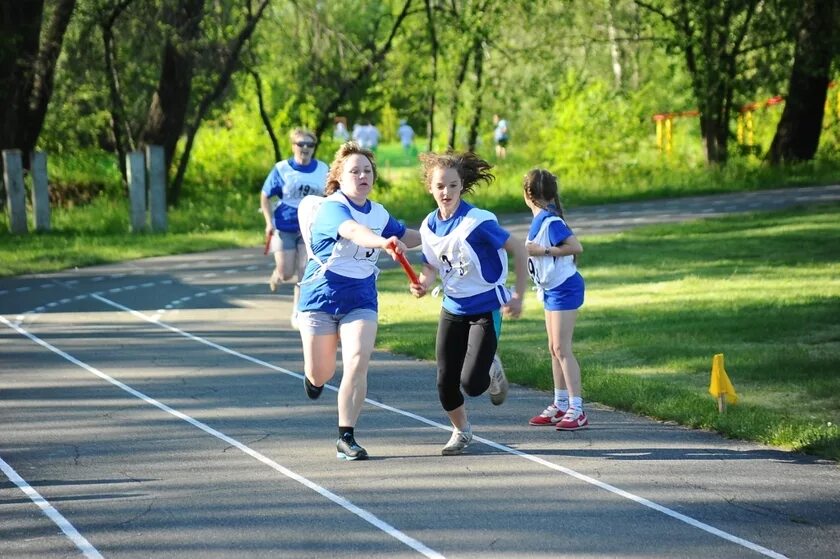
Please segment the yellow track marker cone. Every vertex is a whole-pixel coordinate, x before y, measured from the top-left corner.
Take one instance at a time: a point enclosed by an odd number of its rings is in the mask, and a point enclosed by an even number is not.
[[[714,355],[713,359],[709,392],[712,396],[717,398],[718,402],[719,412],[721,413],[725,412],[727,403],[732,404],[737,404],[738,398],[735,389],[730,380],[724,368],[724,353]]]

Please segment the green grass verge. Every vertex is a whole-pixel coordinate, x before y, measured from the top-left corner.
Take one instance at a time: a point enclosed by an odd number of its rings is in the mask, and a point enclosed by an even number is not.
[[[686,224],[648,227],[617,235],[586,237],[581,269],[587,283],[586,303],[580,313],[575,334],[575,351],[583,370],[584,398],[625,410],[694,427],[714,430],[726,435],[840,460],[840,225],[840,205],[812,209],[734,217]],[[434,340],[440,301],[432,298],[416,300],[408,295],[403,272],[394,269],[380,275],[380,347],[425,359],[434,359]],[[500,349],[510,380],[549,392],[552,386],[542,307],[530,293],[523,319],[505,321]],[[741,399],[721,415],[708,392],[712,355],[724,352],[727,371]]]

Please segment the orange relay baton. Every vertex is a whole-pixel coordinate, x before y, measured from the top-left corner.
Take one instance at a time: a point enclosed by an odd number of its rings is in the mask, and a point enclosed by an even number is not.
[[[409,263],[402,252],[397,254],[397,259],[402,266],[411,283],[420,284],[419,280],[414,270]],[[396,248],[394,244],[391,244],[392,248]]]

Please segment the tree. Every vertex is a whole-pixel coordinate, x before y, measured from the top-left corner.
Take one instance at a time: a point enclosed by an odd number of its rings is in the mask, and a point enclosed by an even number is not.
[[[429,106],[427,119],[428,151],[432,151],[435,133],[434,121],[436,106],[436,102],[435,87],[437,82],[438,72],[438,56],[440,48],[438,42],[434,14],[431,4],[431,0],[424,0],[424,5],[427,18],[427,25],[431,49],[431,60],[432,68],[431,77],[432,87],[430,88],[428,106]]]
[[[33,150],[40,134],[52,94],[56,64],[62,46],[63,38],[76,4],[75,0],[57,0],[54,4],[49,24],[42,37],[44,6],[43,0],[20,1],[4,0],[0,4],[0,149],[16,148],[27,154]]]
[[[785,162],[811,160],[816,153],[821,133],[831,64],[838,50],[838,43],[835,33],[840,13],[835,2],[820,0],[804,0],[801,9],[794,58],[785,106],[768,154],[769,161],[775,166]]]
[[[348,97],[351,91],[359,87],[383,61],[391,49],[394,39],[407,15],[413,0],[406,0],[401,10],[394,19],[386,39],[381,45],[372,44],[367,45],[368,55],[361,65],[352,72],[350,77],[341,80],[336,86],[332,98],[327,102],[315,127],[315,133],[318,138],[327,128],[337,110]]]
[[[109,92],[111,121],[111,128],[119,165],[124,181],[127,182],[126,154],[129,150],[133,151],[136,147],[133,133],[127,119],[117,66],[114,27],[117,20],[133,0],[121,0],[115,5],[100,10],[98,24],[102,37],[103,45],[104,61]]]
[[[638,6],[662,18],[671,29],[671,44],[682,52],[691,80],[694,96],[699,109],[700,127],[708,163],[724,164],[728,157],[729,123],[733,107],[733,99],[745,55],[755,50],[766,49],[784,40],[780,33],[784,27],[776,22],[785,14],[778,2],[759,0],[729,0],[698,2],[691,0],[675,0],[668,2],[656,2],[645,0],[634,0]]]
[[[245,45],[249,40],[268,5],[271,0],[261,0],[254,12],[250,8],[250,2],[246,21],[242,28],[226,48],[220,69],[212,89],[207,92],[199,102],[196,112],[191,121],[186,128],[186,140],[184,149],[180,157],[176,174],[172,182],[171,191],[171,199],[174,205],[179,200],[184,177],[190,157],[193,143],[198,130],[213,103],[217,102],[223,95],[229,84],[231,77],[237,68],[240,55]]]
[[[184,129],[190,97],[193,75],[195,68],[196,42],[200,35],[201,23],[204,16],[204,0],[180,0],[173,5],[166,5],[163,18],[171,30],[163,47],[158,84],[151,101],[145,126],[141,135],[141,143],[148,145],[152,144],[163,146],[167,170],[171,167],[177,142]],[[176,195],[172,202],[177,201]]]

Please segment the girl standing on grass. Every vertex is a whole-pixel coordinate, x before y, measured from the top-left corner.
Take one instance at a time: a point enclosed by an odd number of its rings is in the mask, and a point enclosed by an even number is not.
[[[588,426],[588,420],[582,406],[580,367],[572,351],[572,341],[577,311],[583,304],[585,287],[584,282],[576,267],[576,257],[583,251],[582,246],[564,220],[557,179],[553,174],[543,169],[535,169],[526,174],[523,185],[525,203],[532,210],[533,218],[525,246],[528,256],[528,269],[545,309],[545,321],[551,358],[555,400],[540,414],[530,419],[529,424],[537,426],[556,426],[557,430],[576,430]]]
[[[499,406],[505,399],[509,385],[496,352],[501,326],[500,308],[514,318],[521,314],[522,300],[526,286],[526,255],[523,246],[500,226],[494,214],[477,208],[462,200],[462,195],[470,192],[480,182],[489,183],[495,178],[490,172],[491,165],[474,154],[448,152],[444,154],[427,153],[420,156],[425,185],[439,207],[425,218],[420,228],[424,266],[418,282],[410,285],[410,291],[417,297],[425,296],[440,273],[444,296],[436,339],[437,387],[440,401],[453,426],[451,438],[441,451],[443,455],[461,454],[473,438],[462,389],[469,396],[478,396],[489,390],[491,402]],[[512,295],[505,285],[507,277],[508,253],[513,253],[517,279],[516,290]]]

